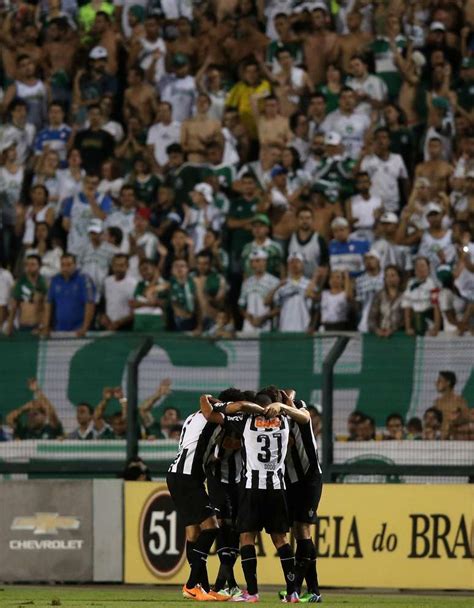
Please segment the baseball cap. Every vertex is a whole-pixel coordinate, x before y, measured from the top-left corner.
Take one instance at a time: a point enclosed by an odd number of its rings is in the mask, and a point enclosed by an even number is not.
[[[379,260],[380,262],[381,258],[380,253],[375,249],[372,248],[364,254],[364,257],[373,257]]]
[[[333,131],[326,134],[324,140],[325,145],[340,145],[342,140],[342,139],[339,133]]]
[[[288,262],[296,259],[302,262],[304,261],[304,259],[303,255],[299,252],[293,252],[288,255],[287,260]]]
[[[399,221],[397,215],[393,212],[391,212],[387,211],[382,214],[380,218],[380,222],[382,223],[393,224],[398,224]]]
[[[267,226],[271,226],[271,222],[269,218],[266,214],[257,214],[252,218],[251,222],[252,224],[257,223],[261,223]]]
[[[1,153],[7,150],[14,145],[17,145],[17,141],[14,139],[10,138],[6,137],[8,138],[1,139],[0,142],[0,153]]]
[[[210,205],[213,201],[213,190],[211,185],[207,183],[203,182],[201,182],[194,186],[193,191],[201,193]]]
[[[99,234],[103,232],[103,222],[99,219],[94,219],[92,220],[91,220],[88,226],[88,232],[91,233]]]
[[[339,228],[342,227],[346,228],[349,227],[349,223],[346,218],[342,217],[336,217],[331,223],[331,229]]]
[[[445,32],[446,31],[446,27],[445,26],[442,22],[438,21],[435,21],[431,23],[430,27],[430,31],[441,31]]]
[[[105,47],[101,46],[96,46],[94,47],[93,47],[89,54],[89,58],[94,60],[103,59],[107,59],[108,55],[107,49]]]
[[[173,57],[173,58],[172,62],[175,67],[181,67],[189,64],[189,60],[188,56],[183,53],[175,53]]]
[[[273,178],[279,175],[287,174],[288,172],[288,170],[280,165],[276,165],[271,169],[270,176]]]
[[[268,255],[267,252],[260,248],[251,251],[250,256],[250,260],[268,259]]]
[[[443,208],[439,204],[434,202],[430,202],[426,207],[426,215],[435,214],[439,214],[443,213]]]
[[[311,7],[311,11],[320,10],[321,10],[328,14],[329,12],[327,5],[323,2],[315,2]]]

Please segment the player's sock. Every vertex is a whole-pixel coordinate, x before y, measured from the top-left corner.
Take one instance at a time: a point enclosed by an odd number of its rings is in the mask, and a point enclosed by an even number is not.
[[[239,541],[240,533],[233,528],[230,528],[228,543],[230,550],[231,554],[230,567],[228,577],[228,584],[230,588],[238,587],[237,583],[235,579],[234,570],[234,566],[237,560],[240,553],[239,548]]]
[[[207,573],[207,558],[218,531],[217,529],[208,529],[201,531],[193,549],[193,551],[190,576],[186,585],[188,588],[192,588],[196,586],[196,584],[200,583],[205,591],[209,591],[209,585]]]
[[[241,559],[242,567],[247,585],[247,590],[250,595],[254,595],[258,593],[258,588],[256,572],[257,568],[257,560],[255,546],[253,545],[245,545],[241,547]]]
[[[291,595],[295,590],[295,560],[293,551],[290,545],[288,543],[276,549],[280,558],[281,564],[284,574],[287,587],[287,595]]]
[[[295,571],[296,575],[295,580],[295,587],[297,592],[301,593],[301,587],[307,571],[311,563],[312,548],[315,548],[312,539],[301,539],[296,541],[297,545],[295,556]]]
[[[218,555],[220,562],[220,566],[214,587],[216,591],[218,591],[225,588],[227,579],[227,564],[226,555],[229,555],[229,549],[227,545],[227,527],[225,523],[222,523],[219,528],[216,540],[217,555]]]
[[[188,563],[191,567],[192,564],[193,552],[194,549],[195,543],[194,541],[188,541],[187,539],[186,544],[186,556]]]
[[[308,592],[313,593],[320,595],[319,585],[318,581],[316,559],[316,549],[313,542],[312,544],[310,556],[310,563],[306,571],[305,577],[308,589]]]

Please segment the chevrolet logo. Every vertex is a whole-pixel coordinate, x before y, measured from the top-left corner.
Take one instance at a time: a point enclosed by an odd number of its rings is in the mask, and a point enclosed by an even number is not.
[[[25,517],[18,517],[14,518],[11,528],[13,530],[33,530],[35,535],[48,534],[58,534],[58,530],[77,530],[80,526],[80,521],[77,517],[71,516],[61,516],[57,513],[35,513],[35,516]]]

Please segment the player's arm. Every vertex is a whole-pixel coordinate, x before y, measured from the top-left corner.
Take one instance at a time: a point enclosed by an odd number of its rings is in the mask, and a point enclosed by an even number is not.
[[[242,412],[249,414],[264,414],[264,408],[254,403],[246,401],[238,401],[230,404],[226,406],[225,412],[227,415],[231,415]]]
[[[267,418],[271,418],[281,414],[285,414],[299,424],[305,424],[309,423],[310,419],[309,412],[305,409],[298,409],[293,405],[286,405],[279,402],[275,402],[265,407],[265,414]]]
[[[223,424],[224,420],[224,415],[233,415],[238,413],[257,414],[264,414],[264,408],[253,403],[245,401],[241,401],[228,404],[220,411],[215,411],[212,402],[215,399],[210,395],[202,395],[200,399],[200,410],[208,421],[217,424]]]

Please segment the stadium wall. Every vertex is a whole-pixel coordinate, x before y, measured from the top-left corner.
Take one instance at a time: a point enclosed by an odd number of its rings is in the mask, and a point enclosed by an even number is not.
[[[93,481],[2,481],[2,508],[0,512],[1,582],[123,582],[135,584],[183,584],[187,574],[184,528],[164,484],[151,482]],[[473,562],[474,556],[474,487],[470,485],[346,485],[332,484],[325,486],[319,512],[319,523],[313,531],[318,557],[318,568],[322,586],[474,590]],[[268,536],[262,533],[257,540],[258,572],[260,584],[281,585],[282,577],[279,560]],[[214,555],[209,560],[211,579],[215,576],[219,559]],[[237,564],[237,580],[243,584],[243,574]]]
[[[154,345],[139,367],[139,399],[144,398],[153,392],[162,378],[172,377],[173,392],[164,403],[180,407],[183,417],[195,409],[199,395],[203,392],[215,393],[231,384],[253,390],[265,384],[275,383],[296,388],[298,395],[309,402],[320,402],[323,361],[335,338],[269,334],[254,340],[227,340],[217,341],[162,334],[154,337]],[[335,368],[334,419],[334,434],[345,433],[347,413],[357,408],[374,417],[378,426],[383,426],[387,415],[395,410],[408,417],[421,416],[436,398],[435,382],[439,369],[448,369],[456,372],[458,379],[456,390],[464,395],[470,405],[474,405],[474,338],[411,338],[401,335],[384,341],[371,335],[352,338]],[[36,376],[47,395],[55,405],[67,432],[75,427],[75,404],[82,401],[98,404],[104,386],[125,385],[127,356],[142,338],[134,333],[93,338],[39,341],[18,336],[12,339],[0,339],[0,357],[2,361],[2,373],[0,377],[0,411],[3,415],[31,399],[26,384],[27,378]]]

